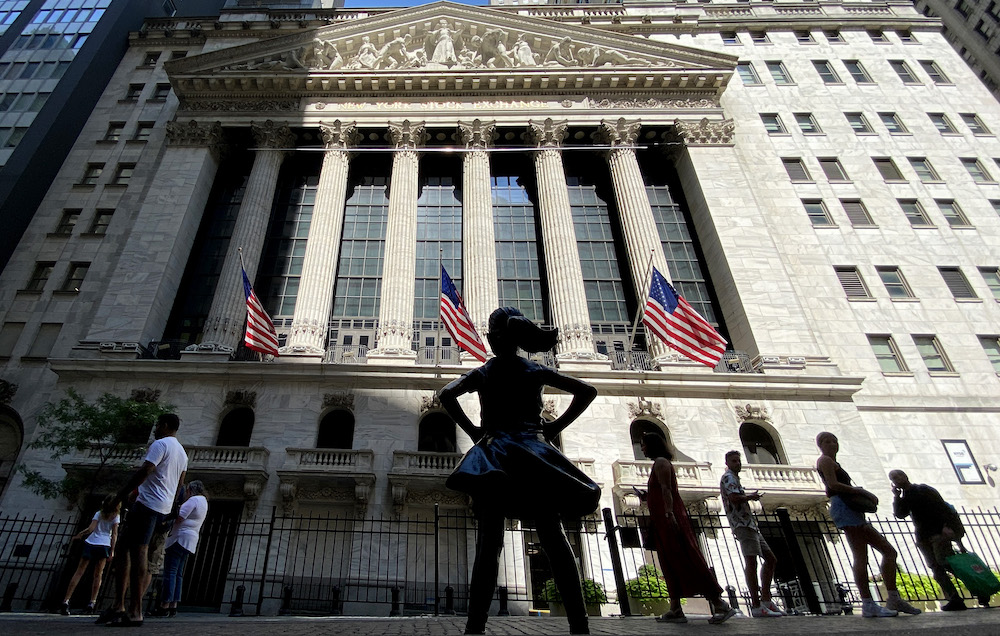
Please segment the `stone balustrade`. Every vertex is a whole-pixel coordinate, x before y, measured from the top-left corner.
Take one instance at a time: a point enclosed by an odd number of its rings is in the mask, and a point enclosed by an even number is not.
[[[756,465],[745,465],[741,474],[741,480],[746,490],[759,490],[774,495],[789,496],[801,499],[818,500],[825,498],[825,487],[819,478],[818,472],[811,466],[771,465],[754,464]],[[771,503],[772,496],[766,503]]]
[[[393,451],[393,473],[447,477],[457,466],[462,457],[462,453],[409,451]]]
[[[346,473],[373,472],[374,452],[370,450],[324,449],[286,448],[286,458],[282,470],[292,472],[333,473]]]

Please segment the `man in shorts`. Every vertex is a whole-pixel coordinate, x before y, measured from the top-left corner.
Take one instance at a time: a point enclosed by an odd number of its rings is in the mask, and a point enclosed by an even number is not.
[[[772,600],[770,589],[776,565],[776,557],[761,534],[755,519],[750,510],[749,501],[759,501],[762,494],[758,490],[747,495],[738,476],[742,468],[741,454],[733,449],[725,455],[726,470],[720,482],[721,499],[731,528],[741,547],[745,560],[745,575],[751,598],[751,616],[756,617],[778,617],[786,615]],[[759,583],[757,577],[757,557],[764,559]]]

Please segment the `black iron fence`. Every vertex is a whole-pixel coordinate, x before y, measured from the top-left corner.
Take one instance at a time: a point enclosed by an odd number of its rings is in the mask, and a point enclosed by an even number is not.
[[[462,509],[424,515],[366,518],[330,515],[282,515],[273,509],[268,516],[245,519],[236,506],[205,524],[196,557],[188,561],[182,605],[206,610],[264,614],[386,614],[464,612],[468,602],[468,580],[475,552],[475,521]],[[757,516],[761,531],[779,560],[771,593],[790,614],[830,614],[848,611],[861,600],[853,578],[849,546],[827,517],[779,510]],[[637,513],[612,517],[609,510],[604,518],[590,517],[566,528],[584,578],[592,580],[605,591],[604,614],[637,613],[665,599],[665,586],[636,584],[641,578],[658,578],[656,554],[644,548],[642,538],[648,531],[648,517]],[[79,523],[74,519],[0,518],[0,610],[51,610],[57,608],[79,551],[69,542]],[[549,576],[547,559],[530,524],[511,522],[508,526],[498,582],[498,594],[515,614],[549,607],[544,591]],[[744,560],[724,515],[708,512],[690,515],[701,548],[731,600],[745,608],[749,595],[743,572]],[[942,597],[913,541],[912,525],[906,520],[870,517],[872,523],[898,551],[899,588],[904,598],[933,610]],[[967,534],[962,543],[997,571],[1000,564],[1000,510],[961,510]],[[875,599],[885,599],[874,552],[869,560],[869,587]],[[99,602],[106,607],[111,601],[110,576],[106,576]],[[645,596],[626,603],[624,597],[641,589]],[[146,602],[154,602],[158,585],[155,579]],[[89,575],[77,589],[89,588]]]

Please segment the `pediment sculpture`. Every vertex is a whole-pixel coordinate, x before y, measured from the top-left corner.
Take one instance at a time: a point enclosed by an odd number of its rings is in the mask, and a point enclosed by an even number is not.
[[[271,54],[259,59],[225,66],[220,70],[263,70],[284,72],[333,71],[340,70],[367,71],[423,69],[432,70],[498,69],[540,67],[568,68],[633,67],[651,67],[655,62],[625,51],[592,43],[581,43],[568,36],[557,37],[532,35],[503,28],[486,26],[472,30],[457,21],[440,18],[436,23],[421,25],[391,38],[380,38],[375,33],[356,38],[338,40],[317,35],[311,42],[294,49]],[[677,66],[664,60],[656,60],[656,66]],[[379,48],[373,41],[386,40]]]

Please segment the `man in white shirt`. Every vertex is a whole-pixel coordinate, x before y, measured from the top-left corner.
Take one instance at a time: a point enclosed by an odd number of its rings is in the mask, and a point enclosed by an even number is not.
[[[187,454],[175,437],[179,426],[179,418],[174,414],[163,414],[158,419],[154,433],[155,440],[150,446],[141,466],[117,495],[119,501],[125,500],[133,490],[137,490],[137,496],[125,520],[125,528],[119,540],[119,551],[126,550],[128,558],[116,561],[116,574],[121,581],[128,574],[131,595],[127,612],[121,612],[110,621],[109,625],[140,626],[143,620],[141,602],[151,579],[148,569],[148,546],[155,529],[172,510],[179,488],[183,485],[187,466]]]

